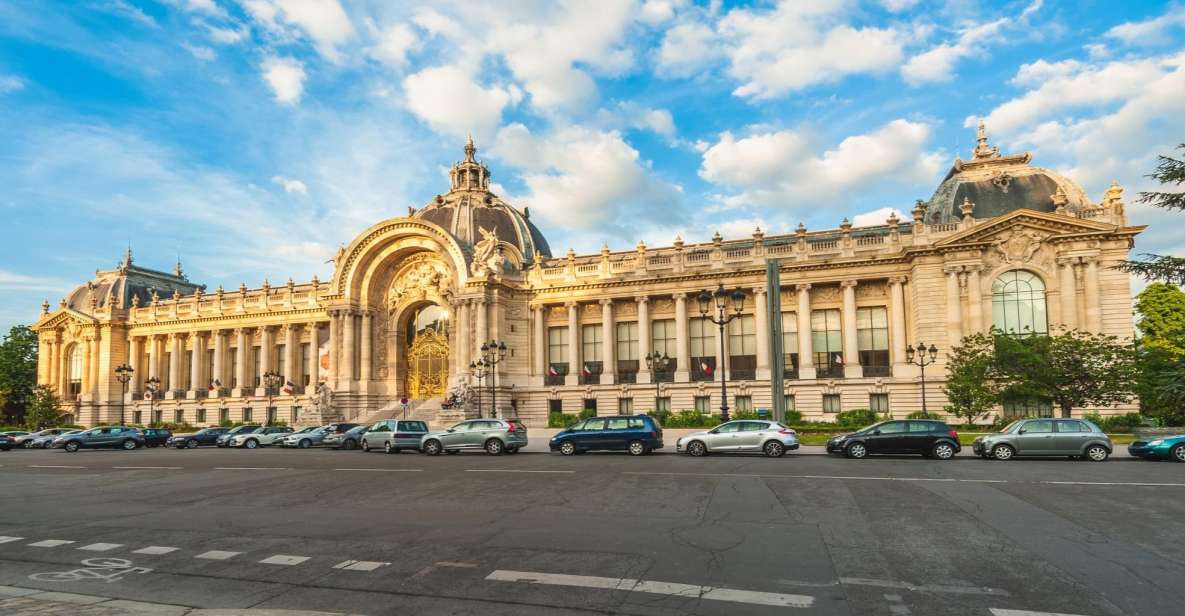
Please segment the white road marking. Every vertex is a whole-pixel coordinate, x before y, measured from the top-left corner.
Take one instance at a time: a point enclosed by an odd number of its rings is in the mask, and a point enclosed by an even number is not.
[[[178,470],[183,469],[183,467],[171,466],[113,466],[112,469],[135,470]]]
[[[161,555],[170,553],[178,550],[179,548],[175,547],[157,546],[149,546],[134,551],[131,553],[150,555]]]
[[[1011,596],[1006,590],[984,587],[932,584],[913,584],[901,581],[863,578],[842,577],[838,579],[842,584],[851,585],[891,588],[920,592],[939,593],[985,595],[1000,596],[1006,597]]]
[[[242,552],[227,551],[211,550],[198,555],[195,558],[211,560],[226,560],[241,554]]]
[[[1081,616],[1081,615],[1047,612],[1020,610],[1016,610],[996,608],[989,608],[989,611],[995,616]]]
[[[511,469],[466,469],[466,472],[491,472],[514,473],[545,473],[568,474],[572,474],[577,471],[571,470],[533,470]]]
[[[814,603],[813,596],[763,592],[633,579],[497,570],[484,579],[494,581],[523,582],[550,585],[571,586],[667,595],[708,600],[734,602],[781,607],[810,608]]]
[[[912,612],[907,605],[905,605],[903,598],[897,594],[884,594],[883,596],[889,603],[889,609],[891,613],[897,616],[912,616]]]
[[[292,470],[288,467],[215,467],[214,470]]]
[[[300,564],[311,559],[310,557],[287,555],[278,555],[280,554],[258,561],[262,564],[279,565],[288,566]]]
[[[979,483],[1010,483],[1006,480],[983,479],[929,478],[897,477],[855,476],[801,475],[775,474],[706,473],[663,472],[626,471],[621,474],[634,475],[663,475],[713,477],[739,477],[762,478],[799,479],[863,480],[890,481],[921,482],[956,482]]]
[[[334,566],[333,568],[337,569],[355,571],[373,571],[383,566],[389,565],[389,562],[366,561],[348,560]]]
[[[0,536],[0,544],[12,542],[17,541],[24,539],[23,537],[5,536]]]
[[[1159,487],[1185,487],[1185,483],[1161,483],[1139,482],[1097,482],[1075,481],[1042,481],[1037,483],[1052,485],[1081,485],[1104,486],[1136,486]]]
[[[30,544],[28,545],[32,547],[43,547],[50,548],[75,543],[75,541],[69,540],[54,540],[50,539]]]
[[[412,469],[390,468],[335,468],[334,471],[350,471],[373,472],[422,472],[424,469]]]
[[[423,568],[411,576],[413,578],[420,578],[430,574],[440,567],[465,568],[474,568],[478,565],[474,563],[459,562],[451,561],[439,561]]]
[[[83,466],[61,465],[29,465],[29,468],[45,468],[68,469],[83,469],[88,467]]]
[[[76,549],[83,550],[100,552],[105,551],[109,551],[123,546],[123,544],[103,543],[96,543],[85,546],[82,546]]]

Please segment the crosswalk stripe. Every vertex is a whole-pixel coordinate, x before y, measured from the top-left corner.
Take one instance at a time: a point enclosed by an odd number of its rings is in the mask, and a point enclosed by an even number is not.
[[[1036,611],[1018,610],[995,608],[989,608],[989,611],[995,616],[1080,616],[1082,615]]]
[[[666,582],[633,579],[497,570],[484,579],[494,581],[523,582],[550,585],[572,586],[667,595],[699,599],[784,607],[811,608],[815,601],[813,596],[763,592]]]
[[[211,550],[195,556],[195,558],[211,560],[226,560],[235,556],[242,554],[242,552]]]
[[[29,544],[32,547],[44,547],[48,548],[75,543],[75,541],[67,540],[45,540]]]
[[[178,550],[180,548],[161,546],[149,546],[144,548],[132,551],[132,553],[150,555],[161,555],[170,553]]]
[[[83,550],[100,552],[105,551],[109,551],[123,546],[123,544],[105,543],[97,543],[84,546],[82,546],[76,549]]]
[[[348,560],[334,566],[333,568],[337,569],[355,571],[373,571],[383,566],[389,565],[389,562],[366,561]]]
[[[310,557],[287,555],[278,555],[280,554],[258,561],[262,564],[267,564],[288,566],[300,564],[311,559]]]
[[[17,541],[24,539],[23,537],[7,536],[0,536],[0,544],[12,542]]]

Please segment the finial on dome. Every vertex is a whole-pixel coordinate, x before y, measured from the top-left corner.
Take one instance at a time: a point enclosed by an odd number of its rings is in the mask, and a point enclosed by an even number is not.
[[[960,206],[960,213],[965,221],[971,219],[974,209],[974,203],[965,195],[964,200]]]
[[[979,122],[977,132],[976,147],[973,152],[973,159],[979,160],[980,159],[999,157],[999,147],[989,146],[988,140],[986,132],[985,122],[981,119]]]
[[[48,299],[44,299],[41,308],[41,314],[46,316],[49,312],[49,304]]]
[[[1105,191],[1103,202],[1103,206],[1109,206],[1122,201],[1122,194],[1124,190],[1117,180],[1113,180],[1113,181],[1109,188]]]
[[[465,159],[466,162],[475,162],[475,158],[476,148],[471,133],[467,136],[467,141],[464,147]]]
[[[133,261],[132,245],[130,241],[129,242],[123,259],[119,265],[119,269],[125,270],[132,265]]]
[[[1056,214],[1066,214],[1066,206],[1069,202],[1068,197],[1063,187],[1059,184],[1056,188],[1054,193],[1051,197],[1051,201],[1054,206]]]
[[[174,275],[178,278],[184,279],[185,275],[182,267],[182,263],[179,255],[178,255],[174,271]]]

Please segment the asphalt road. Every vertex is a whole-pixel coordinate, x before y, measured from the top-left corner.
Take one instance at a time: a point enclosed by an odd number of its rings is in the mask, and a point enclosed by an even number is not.
[[[965,456],[946,462],[907,457],[854,460],[828,457],[806,448],[785,458],[654,455],[589,454],[567,458],[542,452],[492,457],[477,453],[435,457],[321,450],[260,450],[16,451],[0,454],[0,584],[200,607],[301,609],[370,614],[800,614],[1017,616],[1027,613],[1097,615],[1185,614],[1185,465],[1118,458],[1102,463],[1050,460],[983,461]]]

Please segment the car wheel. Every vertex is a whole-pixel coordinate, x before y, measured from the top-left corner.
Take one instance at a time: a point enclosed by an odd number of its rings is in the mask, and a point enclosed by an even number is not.
[[[935,444],[931,452],[932,457],[941,460],[948,460],[954,457],[955,453],[954,446],[947,442],[940,442]]]
[[[346,439],[343,443],[343,449],[349,450],[353,450],[357,448],[357,442],[352,439]]]
[[[364,453],[369,452],[370,450],[369,444],[367,440],[363,439],[362,443],[361,444],[361,448]]]
[[[846,457],[856,459],[860,459],[865,458],[868,454],[866,446],[862,443],[857,442],[849,444],[845,450]]]
[[[1109,457],[1110,453],[1104,446],[1098,444],[1087,447],[1085,454],[1085,459],[1095,462],[1100,462],[1105,461]]]
[[[244,446],[249,449],[254,449],[259,446],[259,442],[255,439],[250,439],[245,442]]]
[[[485,445],[485,449],[488,454],[494,456],[501,455],[505,450],[504,444],[498,438],[492,438],[487,441]]]
[[[686,448],[688,454],[693,457],[701,457],[706,456],[708,452],[706,446],[703,442],[697,440],[689,443]]]
[[[125,439],[121,444],[122,449],[129,451],[134,450],[137,446],[136,441],[131,439]]]
[[[1015,450],[1010,446],[1005,444],[1001,444],[995,446],[992,450],[992,455],[994,459],[1004,461],[1012,459],[1015,454]]]
[[[1185,443],[1181,443],[1183,444],[1178,444],[1171,449],[1170,454],[1170,459],[1177,462],[1185,462]]]
[[[28,449],[32,449],[34,444],[32,441],[31,441],[26,440],[22,445],[23,448]]]
[[[636,456],[640,456],[646,453],[646,449],[644,444],[640,441],[634,440],[636,441],[631,441],[628,445],[628,451],[631,455]]]
[[[303,439],[298,443],[299,448],[307,448],[311,447],[311,441],[308,439]]]
[[[423,448],[424,453],[431,456],[439,456],[443,448],[441,442],[435,439],[431,439],[424,443]]]
[[[559,448],[559,450],[562,455],[569,456],[574,455],[577,451],[575,445],[569,441],[564,441]]]
[[[784,444],[778,441],[771,440],[763,445],[763,451],[766,456],[775,458],[783,456],[786,450]]]
[[[195,440],[190,440],[186,442],[185,446],[190,449],[194,449],[198,447],[199,443]]]
[[[390,441],[386,441],[383,448],[385,453],[390,454],[398,452],[392,445]]]
[[[76,441],[67,442],[64,446],[64,449],[68,452],[73,453],[78,451],[81,445]]]

